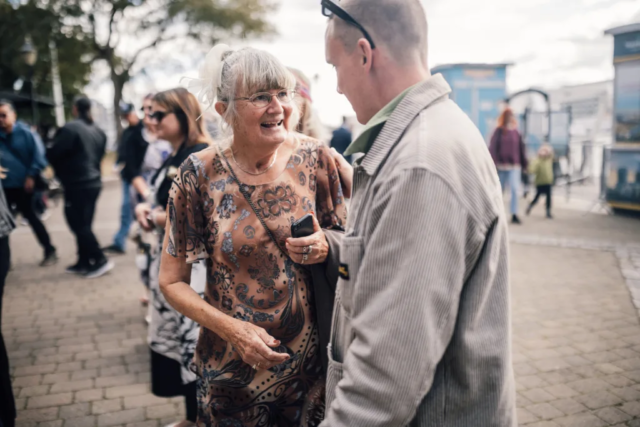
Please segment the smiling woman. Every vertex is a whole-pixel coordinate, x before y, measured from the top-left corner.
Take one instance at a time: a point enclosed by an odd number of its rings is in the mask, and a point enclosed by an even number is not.
[[[232,50],[216,46],[208,56],[205,71],[206,99],[224,119],[230,135],[221,146],[192,155],[181,167],[173,184],[167,209],[169,213],[160,280],[162,291],[173,307],[202,325],[195,358],[199,381],[199,425],[260,426],[299,426],[306,397],[315,384],[322,383],[321,348],[319,342],[317,317],[313,308],[314,290],[308,265],[323,263],[328,255],[328,245],[322,228],[338,228],[345,225],[346,211],[336,166],[328,150],[315,140],[296,133],[297,111],[294,99],[295,78],[274,56],[255,49]],[[191,264],[199,260],[207,261],[207,287],[203,301],[188,287]],[[316,215],[315,233],[303,239],[291,239],[291,222],[310,213]]]

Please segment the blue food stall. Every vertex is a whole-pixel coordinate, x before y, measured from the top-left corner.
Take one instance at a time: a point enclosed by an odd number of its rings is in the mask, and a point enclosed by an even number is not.
[[[614,90],[614,111],[613,138],[614,144],[609,153],[606,167],[607,173],[605,182],[606,188],[606,199],[609,205],[615,209],[640,211],[640,23],[636,23],[611,29],[604,33],[614,37],[614,65],[615,69]]]
[[[472,120],[480,130],[485,139],[489,140],[493,131],[496,120],[501,111],[501,104],[507,96],[506,85],[506,77],[507,67],[512,64],[502,63],[504,64],[450,64],[437,66],[431,70],[433,74],[441,73],[452,88],[451,97]]]

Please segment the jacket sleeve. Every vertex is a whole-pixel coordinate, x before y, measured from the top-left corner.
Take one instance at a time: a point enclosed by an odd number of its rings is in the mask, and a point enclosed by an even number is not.
[[[65,158],[68,153],[72,152],[74,144],[77,135],[66,126],[58,130],[54,138],[52,146],[47,150],[47,157],[54,169],[59,165],[61,160]]]
[[[526,146],[521,135],[519,133],[519,148],[520,152],[521,168],[526,171],[528,167],[528,162],[529,164],[527,157]]]
[[[381,218],[364,246],[360,265],[350,294],[342,297],[351,299],[351,322],[354,337],[344,355],[343,376],[335,389],[335,398],[327,412],[323,427],[342,427],[406,426],[414,418],[417,408],[432,387],[434,375],[453,334],[465,272],[465,260],[472,257],[467,251],[466,237],[474,228],[457,197],[443,179],[424,169],[404,171],[384,185],[376,195],[376,202],[371,215]]]
[[[497,150],[498,148],[497,146],[500,128],[496,128],[491,138],[489,146],[489,151],[493,160],[496,165],[498,164],[498,154]]]
[[[32,156],[32,161],[28,172],[28,176],[34,177],[40,174],[40,173],[47,165],[47,161],[45,155],[45,150],[44,145],[41,140],[39,135],[33,132],[28,132],[27,137],[30,141]]]

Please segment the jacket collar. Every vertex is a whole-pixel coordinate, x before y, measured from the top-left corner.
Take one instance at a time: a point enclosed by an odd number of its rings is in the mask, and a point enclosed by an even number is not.
[[[441,74],[437,74],[417,85],[409,92],[396,108],[385,124],[369,151],[365,156],[360,163],[368,175],[374,175],[381,164],[386,158],[389,155],[390,151],[419,113],[430,106],[438,100],[448,95],[452,90]]]

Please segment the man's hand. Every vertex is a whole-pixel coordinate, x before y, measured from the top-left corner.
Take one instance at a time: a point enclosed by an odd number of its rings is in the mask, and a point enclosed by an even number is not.
[[[35,179],[32,177],[27,177],[24,184],[24,190],[28,193],[30,194],[33,193],[35,186]]]

